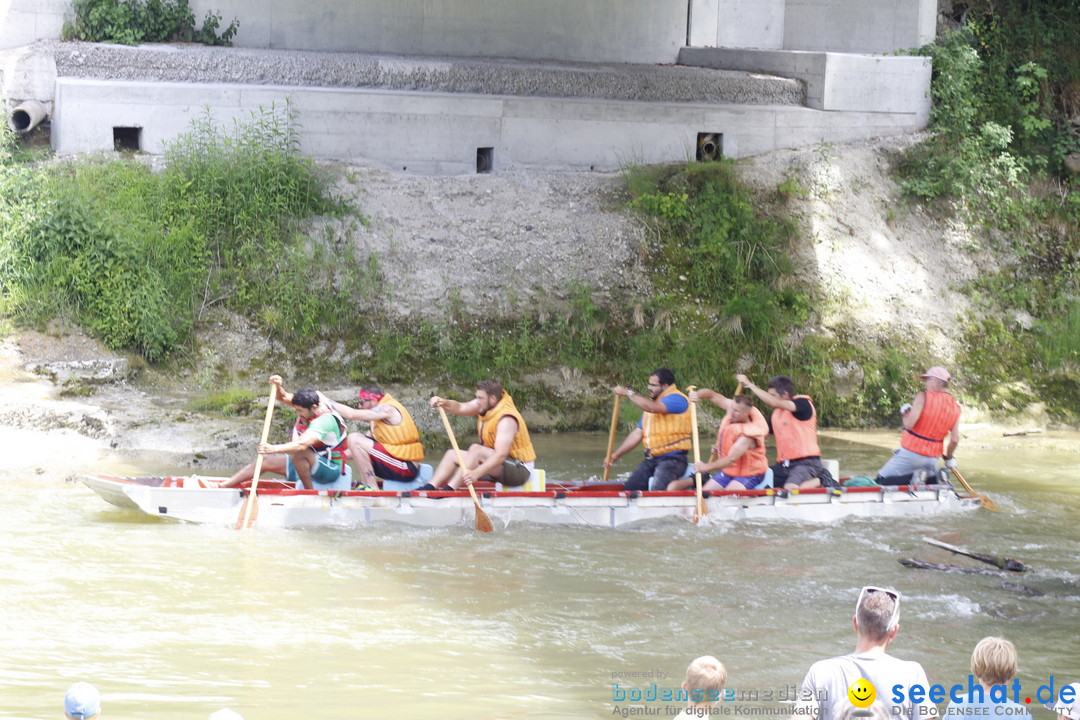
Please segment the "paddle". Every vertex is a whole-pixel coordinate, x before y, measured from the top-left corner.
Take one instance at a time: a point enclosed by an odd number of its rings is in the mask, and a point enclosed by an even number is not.
[[[708,508],[704,502],[702,484],[702,478],[700,472],[695,471],[696,497],[694,517],[693,521],[696,525],[700,520],[700,518],[708,513]],[[696,402],[690,402],[692,445],[695,464],[700,462],[700,452]],[[692,392],[697,387],[691,385],[687,390]]]
[[[611,457],[614,447],[619,417],[621,395],[615,395],[614,407],[611,422],[607,452],[605,459],[607,462],[611,462]],[[603,474],[603,482],[607,482],[610,474],[610,466],[605,466]]]
[[[972,488],[965,480],[957,468],[952,468],[951,471],[961,483],[969,495],[979,498],[981,501],[982,507],[993,512],[1002,512],[993,500],[984,494],[976,493]]]
[[[466,485],[474,502],[475,508],[475,526],[477,530],[484,532],[492,532],[494,528],[490,519],[486,513],[481,507],[475,490],[471,484]],[[461,471],[464,474],[467,470],[464,458],[456,441],[456,437],[450,424],[445,410],[440,406],[438,408],[444,427],[456,454]]]
[[[251,527],[254,525],[258,512],[257,501],[257,488],[261,473],[264,455],[257,454],[253,477],[249,492],[239,514],[235,529],[239,530]],[[277,386],[271,383],[267,407],[260,443],[264,444],[267,442],[276,400]]]

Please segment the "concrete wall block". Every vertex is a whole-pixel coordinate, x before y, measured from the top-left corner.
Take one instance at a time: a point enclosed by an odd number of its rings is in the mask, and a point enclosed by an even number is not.
[[[906,113],[928,118],[930,106],[929,92],[931,76],[930,58],[911,56],[871,56],[828,53],[822,109],[833,111],[848,111]]]
[[[671,62],[687,38],[687,3],[664,0],[498,0],[440,0],[310,0],[302,5],[288,0],[192,0],[191,6],[198,20],[208,11],[220,12],[224,24],[237,16],[241,26],[235,41],[236,46],[412,54],[652,63]]]
[[[0,50],[28,45],[39,39],[54,39],[60,37],[65,17],[69,12],[70,0],[8,0],[8,2],[0,2]]]
[[[936,0],[801,0],[786,0],[783,48],[791,50],[813,50],[861,53],[890,52],[918,47],[934,37],[932,31],[928,31],[929,17],[936,14]]]
[[[57,82],[58,112],[53,124],[53,146],[61,153],[111,150],[113,126],[142,127],[142,150],[161,153],[165,141],[181,134],[208,103],[217,122],[224,125],[249,116],[251,109],[291,100],[299,114],[303,152],[317,158],[339,160],[389,169],[434,174],[476,172],[476,149],[494,147],[495,168],[529,167],[615,170],[628,164],[685,161],[694,157],[698,132],[722,132],[725,155],[739,157],[822,141],[838,142],[918,129],[918,119],[909,113],[823,112],[795,106],[755,106],[517,97],[496,98],[459,94],[171,83],[161,88],[149,83],[61,79]]]

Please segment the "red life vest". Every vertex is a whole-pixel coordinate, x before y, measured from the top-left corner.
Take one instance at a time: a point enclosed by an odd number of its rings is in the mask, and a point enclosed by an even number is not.
[[[315,414],[310,420],[306,422],[298,418],[292,430],[292,437],[294,441],[300,438],[307,430],[311,422],[322,415],[329,414],[333,416],[339,426],[339,437],[338,442],[331,446],[319,441],[310,447],[316,454],[327,458],[333,462],[339,463],[342,475],[346,475],[346,453],[348,449],[347,432],[347,426],[343,418],[335,412],[328,410],[323,410]]]
[[[778,462],[809,457],[820,457],[820,452],[817,436],[817,420],[816,409],[811,402],[812,416],[807,420],[798,420],[791,411],[781,408],[774,408],[771,417],[773,433],[775,437]],[[810,396],[798,395],[793,398],[811,400]]]
[[[744,436],[754,440],[754,445],[749,449],[733,464],[722,469],[723,473],[730,477],[748,477],[764,474],[768,468],[764,439],[768,432],[768,426],[764,417],[757,408],[751,408],[750,417],[746,423],[731,423],[729,415],[725,415],[717,435],[722,457],[726,457],[737,440]]]
[[[926,391],[924,407],[913,428],[905,428],[901,440],[901,447],[924,456],[937,457],[943,454],[943,440],[949,434],[959,418],[961,411],[959,404],[949,393],[934,391]]]

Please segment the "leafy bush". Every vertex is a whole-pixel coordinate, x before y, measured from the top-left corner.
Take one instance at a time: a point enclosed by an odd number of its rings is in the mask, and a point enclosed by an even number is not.
[[[73,0],[74,24],[65,28],[65,39],[131,44],[174,41],[197,42],[212,45],[230,45],[239,28],[238,20],[234,19],[226,29],[218,34],[222,15],[208,12],[200,28],[195,28],[195,18],[187,0]]]
[[[43,322],[58,315],[70,315],[113,348],[135,350],[151,361],[163,360],[190,337],[191,330],[209,306],[220,303],[235,311],[262,320],[269,331],[290,339],[306,340],[324,333],[331,317],[354,325],[361,310],[349,299],[351,293],[368,293],[377,279],[377,265],[362,264],[347,250],[330,259],[324,247],[300,234],[299,222],[315,213],[346,214],[352,209],[330,197],[328,183],[312,164],[299,156],[296,117],[289,106],[256,111],[247,123],[235,123],[231,136],[215,126],[208,113],[167,149],[167,171],[157,176],[138,161],[120,159],[63,163],[38,172],[22,169],[4,174],[0,190],[0,308],[27,322]]]

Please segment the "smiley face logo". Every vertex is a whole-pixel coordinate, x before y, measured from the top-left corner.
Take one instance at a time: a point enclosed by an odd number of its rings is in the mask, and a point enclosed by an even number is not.
[[[876,690],[873,684],[866,680],[860,678],[851,685],[848,690],[848,699],[856,708],[866,708],[873,704],[876,698]]]

